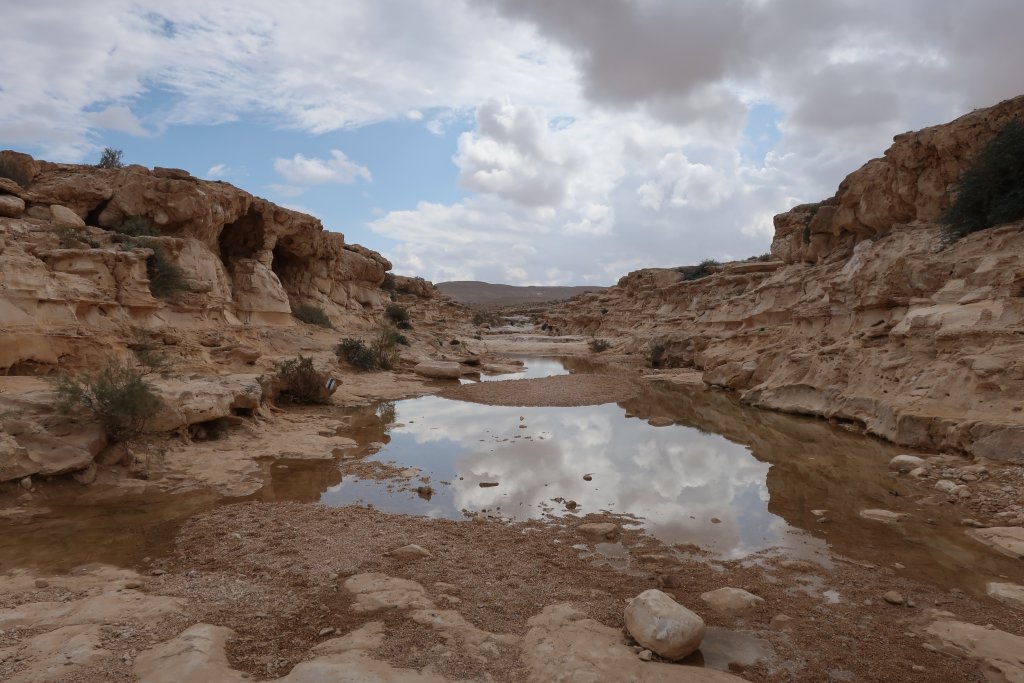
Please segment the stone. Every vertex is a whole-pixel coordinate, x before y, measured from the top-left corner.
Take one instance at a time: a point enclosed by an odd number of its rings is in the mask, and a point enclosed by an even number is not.
[[[642,661],[648,662],[653,660],[653,654],[650,650],[644,649],[639,652],[637,656]]]
[[[576,531],[589,539],[596,541],[608,541],[613,540],[618,537],[620,531],[619,526],[613,523],[608,522],[604,523],[587,523],[576,526]]]
[[[925,634],[929,639],[928,645],[943,653],[977,661],[981,668],[984,679],[996,683],[1018,683],[1024,680],[1024,637],[1002,631],[952,619],[944,618],[933,622],[925,630]]]
[[[649,589],[629,601],[625,610],[625,619],[626,627],[631,636],[641,645],[662,657],[672,660],[682,659],[698,649],[706,631],[705,623],[698,615],[679,604],[669,595],[657,589]]]
[[[989,596],[1005,604],[1020,610],[1024,610],[1024,586],[1016,584],[1010,583],[989,582],[986,587],[986,591]]]
[[[883,595],[883,600],[888,603],[892,605],[903,605],[905,602],[903,595],[897,591],[893,590],[890,590]]]
[[[417,364],[412,370],[417,374],[428,378],[437,379],[457,379],[462,375],[462,370],[459,363],[444,361],[425,361]]]
[[[430,557],[434,557],[427,549],[415,544],[410,544],[391,551],[387,555],[400,559],[411,560]]]
[[[888,469],[903,473],[908,473],[917,468],[925,466],[926,462],[923,458],[911,455],[897,455],[890,460]]]
[[[343,584],[344,588],[355,595],[352,610],[359,613],[373,612],[388,609],[430,609],[434,607],[422,585],[414,581],[392,577],[379,573],[364,573],[349,577]]]
[[[85,221],[76,213],[72,210],[64,206],[57,204],[50,205],[50,221],[55,227],[79,229],[86,227]]]
[[[985,529],[971,529],[966,531],[967,535],[993,548],[999,552],[1015,559],[1024,559],[1024,527],[990,527]]]
[[[37,578],[34,582],[35,587],[41,589],[49,587],[50,583],[46,580],[41,578]]]
[[[894,524],[910,517],[907,513],[899,513],[882,509],[867,509],[860,511],[859,516],[862,518],[889,524]]]
[[[526,680],[532,683],[619,683],[629,682],[659,683],[740,683],[743,679],[724,672],[708,668],[688,667],[659,662],[641,660],[638,654],[646,648],[635,651],[625,643],[620,629],[603,625],[588,617],[570,604],[558,604],[545,607],[541,613],[530,618],[527,623],[527,632],[522,642],[521,659],[527,671]]]
[[[764,599],[745,590],[731,587],[724,587],[719,589],[701,594],[701,599],[716,612],[725,613],[734,613],[755,611],[765,603]]]
[[[944,479],[940,479],[934,484],[934,489],[941,492],[952,492],[957,486],[954,482]]]
[[[781,631],[792,630],[795,620],[789,616],[784,614],[780,614],[773,617],[770,623],[770,629],[777,631]]]
[[[671,426],[675,423],[671,418],[658,416],[651,418],[647,421],[649,425],[656,427],[664,427]]]
[[[480,482],[479,485],[480,488],[488,488],[495,487],[499,486],[499,482]]]
[[[0,195],[0,217],[19,218],[22,216],[25,210],[25,203],[21,198],[11,195]]]
[[[911,476],[916,478],[920,478],[926,475],[928,471],[926,467],[919,467],[912,470],[908,473],[910,477]]]
[[[33,482],[31,476],[25,477],[20,480],[20,487],[26,490],[31,490],[33,487]]]

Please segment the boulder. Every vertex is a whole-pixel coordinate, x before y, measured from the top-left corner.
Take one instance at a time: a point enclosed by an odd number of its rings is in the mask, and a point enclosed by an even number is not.
[[[20,218],[25,210],[25,202],[19,197],[11,195],[0,195],[0,217]]]
[[[62,228],[72,228],[77,229],[84,228],[86,225],[84,220],[72,210],[64,206],[57,204],[50,205],[50,221],[55,227]]]
[[[919,457],[911,455],[896,455],[889,463],[889,469],[903,473],[907,473],[926,465],[926,461]]]
[[[674,660],[682,659],[698,649],[706,631],[706,627],[701,617],[676,602],[671,596],[657,589],[649,589],[629,601],[625,610],[626,629],[640,645],[667,659]]]
[[[719,589],[701,594],[701,599],[716,612],[723,613],[733,613],[754,611],[764,604],[764,599],[745,590],[731,587],[724,587]]]
[[[929,637],[930,645],[943,653],[977,661],[982,669],[984,680],[994,683],[1019,683],[1024,680],[1024,637],[995,629],[950,619],[941,619],[934,622],[926,628],[925,633]]]
[[[425,361],[417,364],[414,368],[415,373],[422,376],[435,379],[458,379],[462,373],[461,367],[457,362],[437,361]]]

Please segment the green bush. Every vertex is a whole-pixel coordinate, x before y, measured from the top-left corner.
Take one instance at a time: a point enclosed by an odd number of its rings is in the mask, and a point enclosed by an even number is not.
[[[80,249],[84,247],[92,248],[96,248],[100,245],[83,232],[74,228],[66,227],[61,227],[54,231],[59,243],[59,248],[64,249]]]
[[[589,349],[593,352],[598,353],[602,352],[610,348],[611,344],[606,340],[597,338],[591,340],[588,344]]]
[[[944,242],[951,243],[971,233],[1024,218],[1024,125],[1019,121],[1011,121],[979,152],[968,169],[961,175],[956,185],[956,198],[942,217]]]
[[[122,150],[106,147],[101,154],[101,158],[97,166],[99,168],[110,169],[123,168],[122,154],[123,154]]]
[[[650,345],[648,357],[648,360],[651,367],[655,368],[659,367],[664,357],[666,347],[664,343],[659,342],[655,342]]]
[[[327,388],[328,375],[315,369],[311,358],[300,356],[278,363],[277,372],[273,380],[273,394],[276,399],[299,404],[328,404],[331,393]]]
[[[394,323],[408,323],[409,319],[409,314],[407,309],[399,304],[394,303],[387,306],[385,310],[385,317]]]
[[[322,308],[314,305],[301,305],[293,309],[292,314],[293,316],[304,323],[316,325],[321,327],[333,329],[334,327],[328,316]]]
[[[683,280],[690,281],[701,279],[713,274],[711,268],[722,264],[717,261],[712,259],[705,259],[696,266],[685,268],[681,270]]]
[[[365,343],[360,340],[349,338],[345,338],[342,342],[335,346],[334,350],[337,357],[345,361],[357,369],[366,371],[376,369],[377,367],[377,358],[375,352],[366,347]]]
[[[113,228],[114,232],[132,237],[158,237],[162,234],[158,229],[153,226],[149,219],[143,216],[133,216],[127,218],[119,225]]]
[[[384,370],[392,369],[397,362],[399,357],[399,353],[397,346],[401,339],[406,339],[395,328],[385,323],[382,323],[371,347],[375,357],[377,367]]]
[[[173,261],[165,249],[157,241],[144,245],[153,252],[147,259],[146,263],[149,280],[149,287],[151,294],[155,297],[165,299],[170,298],[184,291],[190,291],[190,287],[184,272]]]
[[[131,440],[141,434],[147,421],[157,412],[160,402],[145,379],[146,371],[124,361],[110,360],[99,372],[80,376],[60,375],[56,381],[57,409],[64,414],[83,408],[96,418],[112,442],[121,442]]]

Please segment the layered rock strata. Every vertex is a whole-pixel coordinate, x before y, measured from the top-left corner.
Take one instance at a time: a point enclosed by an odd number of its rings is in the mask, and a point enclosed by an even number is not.
[[[706,384],[736,390],[748,404],[847,422],[902,445],[957,451],[995,459],[1024,460],[1024,222],[995,227],[945,245],[936,221],[951,201],[956,181],[978,150],[1010,119],[1024,119],[1024,95],[942,125],[898,136],[882,158],[870,161],[845,179],[834,197],[815,205],[802,205],[776,217],[771,259],[733,263],[713,268],[710,276],[688,281],[694,268],[640,270],[629,274],[607,291],[583,296],[553,311],[546,321],[560,331],[620,338],[620,349],[658,367],[697,367]]]

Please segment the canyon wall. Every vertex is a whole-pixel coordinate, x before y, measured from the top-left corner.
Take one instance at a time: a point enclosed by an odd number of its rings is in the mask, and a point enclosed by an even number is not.
[[[55,366],[63,360],[87,366],[113,344],[128,343],[136,331],[177,333],[196,328],[229,329],[295,325],[292,309],[302,305],[318,306],[337,324],[378,315],[397,286],[426,297],[434,295],[428,282],[389,275],[390,263],[376,252],[345,242],[343,234],[325,231],[317,218],[283,208],[223,182],[200,180],[179,169],[132,167],[112,169],[49,163],[10,150],[0,153],[0,185],[0,372],[22,374]],[[154,298],[146,265],[156,245],[184,275],[186,288],[172,297]],[[128,240],[118,233],[127,225],[149,225],[158,236]]]
[[[820,203],[801,205],[776,217],[771,261],[753,260],[716,266],[708,277],[686,280],[694,268],[650,269],[632,272],[607,291],[583,296],[552,311],[546,321],[559,331],[619,338],[621,350],[660,367],[692,367],[701,371],[704,383],[737,391],[744,402],[767,408],[826,417],[910,447],[963,452],[987,458],[1024,461],[1024,221],[992,228],[945,245],[936,222],[951,200],[955,183],[977,152],[1011,119],[1024,120],[1024,96],[967,114],[951,123],[897,136],[883,157],[869,162],[843,180],[835,196]]]

